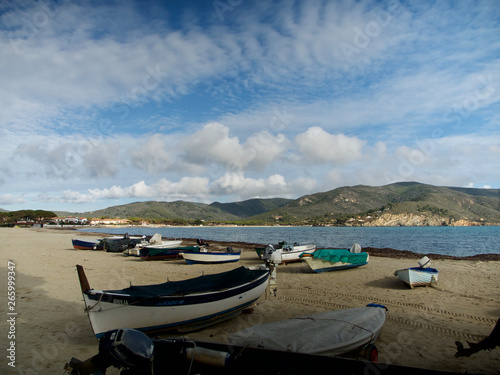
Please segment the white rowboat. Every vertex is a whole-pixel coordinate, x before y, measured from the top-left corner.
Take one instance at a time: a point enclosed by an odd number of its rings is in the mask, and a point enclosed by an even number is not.
[[[414,268],[409,268],[395,271],[394,275],[395,274],[399,279],[412,288],[420,286],[426,286],[434,284],[432,283],[437,283],[439,271],[433,268],[429,268],[413,267]]]
[[[262,295],[266,289],[269,273],[268,269],[250,269],[246,267],[240,267],[231,271],[210,275],[205,275],[192,279],[145,286],[133,286],[120,290],[95,290],[90,288],[82,266],[77,265],[77,269],[86,310],[94,333],[97,338],[102,337],[106,331],[126,327],[149,333],[168,330],[188,331],[202,328],[236,316],[245,309],[253,305]]]
[[[227,252],[205,251],[201,251],[199,252],[183,252],[179,253],[181,254],[188,264],[211,264],[224,263],[235,262],[239,261],[241,256],[241,252]]]

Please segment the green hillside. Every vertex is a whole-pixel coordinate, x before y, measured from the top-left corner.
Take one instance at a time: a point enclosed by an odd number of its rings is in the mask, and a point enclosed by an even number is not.
[[[253,216],[279,208],[284,206],[292,201],[291,199],[277,198],[272,199],[252,199],[240,202],[224,203],[214,202],[209,206],[216,207],[222,211],[236,216],[240,218],[245,218]]]
[[[82,215],[97,217],[110,216],[108,217],[128,218],[135,217],[153,219],[171,219],[216,221],[237,220],[241,217],[221,211],[218,207],[212,206],[205,204],[181,201],[169,202],[164,202],[148,201],[146,202],[138,202],[117,206],[110,207],[105,209],[91,212],[87,212]]]
[[[205,204],[182,201],[168,202],[159,202],[155,201],[139,202],[116,206],[114,206],[101,210],[79,213],[58,212],[58,214],[65,216],[74,215],[89,217],[137,218],[167,220],[188,220],[223,221],[235,221],[263,213],[280,207],[292,201],[291,199],[275,198],[273,199],[253,199],[241,202],[227,203],[223,203],[215,202],[209,205]]]
[[[232,222],[244,224],[341,224],[350,217],[361,215],[376,217],[387,213],[396,214],[411,214],[423,216],[436,216],[445,219],[477,221],[489,223],[500,223],[500,189],[475,189],[452,187],[442,187],[412,182],[402,182],[378,187],[362,185],[343,187],[328,191],[303,196],[294,200],[281,198],[267,199],[252,199],[240,202],[203,204],[182,201],[170,202],[148,201],[110,207],[103,210],[81,213],[72,213],[79,216],[98,217],[137,218],[163,220],[182,220],[186,221],[203,220],[207,222]]]
[[[257,220],[267,220],[271,217],[282,217],[288,220],[296,219],[301,220],[328,216],[337,217],[360,214],[381,214],[389,210],[394,214],[405,213],[422,214],[432,214],[455,219],[492,222],[500,223],[500,191],[493,189],[470,189],[470,195],[467,188],[452,188],[427,185],[414,182],[406,182],[377,187],[361,185],[350,187],[344,187],[325,192],[303,196],[281,208],[251,218]]]

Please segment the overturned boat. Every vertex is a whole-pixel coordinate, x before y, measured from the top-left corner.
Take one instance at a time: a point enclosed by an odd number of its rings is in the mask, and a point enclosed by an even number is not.
[[[344,354],[359,349],[367,348],[370,360],[375,361],[378,357],[378,352],[374,344],[385,322],[387,309],[382,305],[370,304],[365,307],[328,311],[321,313],[298,317],[260,325],[248,328],[229,335],[228,338],[230,343],[236,345],[292,352],[331,356]]]
[[[199,329],[211,325],[238,315],[243,310],[252,306],[263,294],[267,286],[269,271],[265,269],[251,269],[244,267],[221,273],[201,276],[191,279],[152,285],[134,286],[119,290],[97,290],[91,289],[82,266],[76,265],[86,310],[95,336],[99,338],[107,331],[123,327],[128,327],[141,331],[150,333],[169,330],[187,331]]]

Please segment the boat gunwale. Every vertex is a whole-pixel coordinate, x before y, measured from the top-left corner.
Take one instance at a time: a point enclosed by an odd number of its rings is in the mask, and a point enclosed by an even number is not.
[[[167,301],[171,302],[182,299],[184,304],[198,304],[200,299],[221,300],[253,289],[266,282],[269,276],[269,271],[266,271],[254,279],[238,285],[228,288],[224,288],[202,292],[198,292],[182,294],[160,295],[143,296],[136,300],[132,294],[119,293],[114,291],[98,290],[92,289],[82,292],[88,296],[89,300],[97,301],[97,303],[107,303],[119,306],[168,307],[166,304],[160,304]],[[114,303],[115,297],[121,301],[127,301],[127,304],[119,303]]]

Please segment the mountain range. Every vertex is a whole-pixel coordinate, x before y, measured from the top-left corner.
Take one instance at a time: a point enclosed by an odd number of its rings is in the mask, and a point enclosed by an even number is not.
[[[168,202],[148,201],[109,207],[102,210],[80,213],[56,212],[59,216],[72,215],[90,217],[105,217],[138,218],[164,220],[203,220],[207,222],[278,223],[312,224],[317,223],[344,223],[350,217],[367,217],[371,220],[386,215],[414,215],[427,218],[432,217],[449,222],[461,220],[496,224],[500,223],[500,189],[485,189],[435,186],[416,182],[401,182],[377,187],[362,185],[343,187],[328,191],[303,196],[296,199],[275,198],[269,199],[252,199],[239,202],[225,203],[216,202],[209,204],[196,203],[183,201]]]

